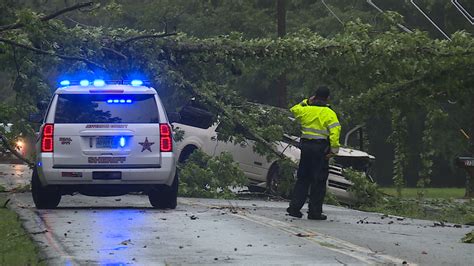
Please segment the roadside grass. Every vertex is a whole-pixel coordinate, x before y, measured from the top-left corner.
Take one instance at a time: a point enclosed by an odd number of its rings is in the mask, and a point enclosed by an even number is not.
[[[37,248],[32,241],[27,232],[22,228],[18,215],[4,206],[7,199],[6,194],[0,194],[0,248],[0,265],[46,265],[45,263],[40,262]]]
[[[474,225],[474,200],[468,200],[461,202],[448,199],[422,199],[420,200],[412,198],[401,198],[391,197],[373,206],[361,206],[357,208],[364,211],[377,212],[385,214],[425,220],[430,220],[438,222],[440,226],[444,226],[444,223],[450,223],[468,225]]]
[[[7,191],[6,190],[6,188],[1,185],[0,186],[0,193],[3,192]]]
[[[464,189],[460,188],[403,188],[401,197],[398,197],[395,188],[381,188],[375,183],[370,182],[363,173],[351,170],[345,172],[347,178],[354,183],[350,190],[358,200],[351,207],[358,210],[382,213],[384,214],[435,221],[435,226],[448,226],[444,223],[449,223],[469,225],[474,225],[474,199],[464,199]]]
[[[423,188],[424,194],[424,198],[441,199],[448,199],[453,198],[455,199],[464,198],[465,188]],[[419,188],[402,188],[402,198],[417,198],[419,193],[422,190]],[[397,196],[396,188],[388,187],[383,187],[379,189],[384,193],[393,196]]]

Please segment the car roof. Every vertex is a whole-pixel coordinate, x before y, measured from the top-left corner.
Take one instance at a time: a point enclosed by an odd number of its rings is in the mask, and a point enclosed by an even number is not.
[[[121,93],[128,94],[156,94],[156,90],[153,88],[145,86],[135,86],[119,84],[113,84],[111,85],[107,85],[99,87],[91,85],[87,86],[81,86],[77,85],[61,87],[54,92],[57,94],[108,94],[106,93],[117,94]]]

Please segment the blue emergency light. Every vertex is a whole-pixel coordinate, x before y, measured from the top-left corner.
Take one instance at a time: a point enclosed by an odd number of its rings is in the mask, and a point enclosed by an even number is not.
[[[126,141],[124,137],[120,137],[119,142],[120,147],[123,147],[121,148],[125,147]]]
[[[107,101],[105,102],[110,103],[128,103],[128,104],[132,103],[132,100],[130,99],[107,99]]]
[[[60,85],[63,86],[69,86],[70,85],[70,81],[68,80],[62,80],[61,82],[60,80]]]
[[[143,85],[143,81],[141,80],[132,80],[131,83],[131,85],[137,87],[137,86],[141,86]]]
[[[93,81],[93,85],[97,87],[101,87],[105,86],[105,81],[100,79],[97,79]]]
[[[146,81],[140,80],[142,79],[124,80],[119,81],[115,80],[107,81],[107,82],[103,79],[90,79],[74,80],[64,79],[66,80],[61,80],[59,83],[61,87],[65,87],[75,85],[79,85],[83,87],[93,86],[96,87],[103,87],[107,85],[108,84],[128,84],[134,87],[139,87],[144,85]]]

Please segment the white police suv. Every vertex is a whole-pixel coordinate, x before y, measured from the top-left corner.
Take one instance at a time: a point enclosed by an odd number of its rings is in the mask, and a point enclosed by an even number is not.
[[[156,208],[175,208],[177,203],[178,179],[176,173],[176,162],[173,150],[172,130],[165,110],[156,91],[152,88],[143,85],[142,80],[134,80],[130,82],[110,83],[103,80],[83,80],[76,82],[64,80],[56,91],[47,109],[39,134],[36,147],[37,157],[32,179],[32,194],[35,205],[40,209],[57,207],[62,195],[78,193],[91,196],[117,196],[132,192],[142,192],[147,193],[152,206]]]

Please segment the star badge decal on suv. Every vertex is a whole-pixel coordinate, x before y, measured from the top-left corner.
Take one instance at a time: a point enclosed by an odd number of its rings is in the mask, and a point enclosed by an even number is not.
[[[152,152],[151,147],[154,143],[155,142],[149,142],[147,138],[147,136],[144,142],[139,142],[140,145],[142,145],[142,151],[140,152],[144,152],[146,150],[150,150],[148,151]]]

